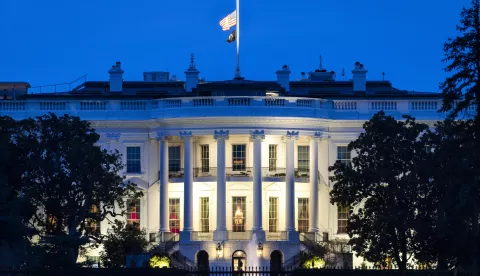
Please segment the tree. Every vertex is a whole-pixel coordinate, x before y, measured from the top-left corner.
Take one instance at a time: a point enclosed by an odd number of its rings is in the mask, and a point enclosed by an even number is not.
[[[445,43],[444,48],[445,55],[444,62],[449,63],[444,70],[451,75],[441,85],[444,97],[443,111],[452,111],[449,117],[454,118],[459,115],[461,111],[470,110],[476,111],[474,114],[473,138],[475,142],[473,152],[480,153],[480,104],[477,103],[480,99],[480,0],[472,0],[471,6],[462,9],[460,24],[456,27],[459,34],[456,38],[451,38]],[[475,176],[470,183],[468,200],[472,209],[471,216],[469,220],[472,224],[470,228],[471,240],[469,244],[471,251],[471,265],[476,272],[478,268],[479,249],[480,243],[480,205],[479,207],[480,197],[480,155],[474,153],[471,157],[474,163],[469,174]]]
[[[124,215],[124,198],[141,196],[135,190],[134,185],[124,183],[124,179],[119,174],[123,167],[121,156],[118,152],[109,153],[94,144],[99,140],[99,136],[87,121],[83,121],[78,118],[66,115],[59,117],[53,113],[32,119],[28,119],[22,122],[24,131],[29,135],[24,149],[19,153],[29,158],[31,163],[36,165],[26,169],[22,178],[22,187],[21,192],[30,198],[37,211],[31,220],[32,226],[36,228],[40,237],[40,245],[44,245],[49,260],[63,260],[61,266],[72,266],[76,264],[80,249],[94,241],[101,241],[100,232],[90,231],[92,223],[99,223],[109,216],[113,217]],[[49,257],[50,253],[57,257]]]
[[[356,211],[350,213],[347,228],[350,239],[349,243],[357,254],[378,265],[386,266],[389,260],[393,261],[399,269],[406,270],[408,262],[416,252],[415,234],[414,230],[417,222],[416,212],[419,194],[418,193],[420,182],[418,178],[417,164],[423,161],[426,155],[425,145],[419,138],[428,129],[428,125],[417,123],[412,117],[404,116],[405,121],[399,121],[381,111],[363,125],[365,132],[360,134],[359,138],[348,145],[348,150],[358,153],[348,165],[338,161],[328,169],[334,173],[330,179],[335,183],[331,193],[331,203],[350,207]]]
[[[22,173],[22,169],[29,166],[29,160],[18,154],[21,149],[20,146],[25,134],[22,132],[18,122],[8,117],[0,117],[0,220],[0,265],[17,266],[23,265],[27,258],[26,254],[30,244],[29,239],[34,234],[34,230],[26,225],[34,213],[34,209],[28,198],[19,193]]]
[[[425,264],[436,264],[438,269],[469,266],[471,262],[469,259],[472,253],[469,243],[471,239],[471,213],[470,188],[474,178],[472,174],[473,162],[472,154],[475,145],[472,137],[474,124],[472,120],[448,120],[436,123],[435,131],[429,132],[422,137],[431,150],[427,152],[427,157],[424,163],[418,164],[421,178],[424,184],[420,186],[419,194],[424,195],[419,199],[418,218],[418,225],[416,230],[419,249],[416,259]]]
[[[146,233],[145,229],[140,230],[139,225],[135,223],[133,224],[127,224],[116,219],[112,226],[112,232],[107,235],[103,243],[103,250],[101,254],[101,260],[104,267],[126,267],[126,257],[130,254],[139,254],[145,252],[149,242],[146,239]]]

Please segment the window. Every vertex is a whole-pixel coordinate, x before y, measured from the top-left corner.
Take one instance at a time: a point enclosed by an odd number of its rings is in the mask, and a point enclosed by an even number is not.
[[[179,172],[181,168],[180,150],[180,146],[171,146],[173,147],[169,147],[168,151],[169,157],[168,161],[169,163],[169,172]]]
[[[171,198],[173,199],[169,199],[169,224],[170,232],[177,233],[181,232],[180,231],[180,199],[178,198]]]
[[[298,146],[298,171],[301,172],[308,172],[309,170],[309,146]]]
[[[298,231],[302,233],[304,233],[308,232],[309,224],[309,199],[307,198],[298,198]]]
[[[201,168],[202,172],[209,172],[209,145],[201,145]]]
[[[269,171],[276,171],[277,161],[277,145],[269,145]]]
[[[232,206],[233,228],[233,232],[245,232],[246,226],[246,197],[232,197]]]
[[[87,233],[90,234],[100,234],[100,222],[92,218],[89,218],[87,222]],[[100,211],[99,210],[97,205],[92,205],[91,210],[90,208],[90,213],[95,214],[96,214]]]
[[[245,171],[246,169],[246,147],[245,143],[240,145],[232,145],[232,170],[235,171]]]
[[[200,200],[200,226],[201,232],[209,232],[209,198],[207,197],[201,197]]]
[[[341,161],[341,163],[348,165],[350,165],[351,157],[351,152],[349,151],[347,146],[338,146],[337,149],[337,160]]]
[[[139,226],[140,224],[140,216],[141,212],[140,203],[140,199],[128,199],[127,202],[127,223],[130,224],[137,223]]]
[[[277,232],[278,230],[278,197],[270,197],[269,200],[269,232]]]
[[[349,215],[349,209],[348,207],[340,206],[339,204],[337,213],[338,219],[337,223],[338,225],[338,230],[337,232],[338,234],[347,233],[347,223]]]
[[[141,168],[140,151],[140,147],[127,147],[127,173],[141,173]]]
[[[149,233],[149,242],[156,242],[156,239],[157,233]]]

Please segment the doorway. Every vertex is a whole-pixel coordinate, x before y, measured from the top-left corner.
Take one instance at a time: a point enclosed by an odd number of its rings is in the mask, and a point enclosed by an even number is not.
[[[197,253],[197,267],[200,272],[205,272],[209,270],[209,257],[208,253],[204,250],[202,250]]]
[[[279,273],[282,269],[283,260],[283,256],[282,252],[278,250],[275,250],[271,253],[270,258],[270,269],[272,273],[272,275],[279,275],[276,273]]]
[[[233,271],[245,271],[246,265],[246,255],[244,251],[238,250],[239,251],[235,251],[232,256],[232,265]]]

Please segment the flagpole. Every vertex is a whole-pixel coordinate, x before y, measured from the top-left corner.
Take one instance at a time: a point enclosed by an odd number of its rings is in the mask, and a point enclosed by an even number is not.
[[[240,67],[240,0],[236,0],[236,42],[237,48],[236,59],[236,63],[235,78],[241,78]]]

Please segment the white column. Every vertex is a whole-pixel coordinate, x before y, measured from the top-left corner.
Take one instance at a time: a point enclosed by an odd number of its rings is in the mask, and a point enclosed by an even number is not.
[[[251,141],[252,139],[254,144],[253,147],[253,208],[254,212],[252,232],[256,234],[257,240],[263,242],[265,239],[265,233],[262,226],[262,153],[262,142],[265,138],[264,131],[255,130],[251,132]]]
[[[225,146],[226,141],[229,136],[229,131],[224,131],[220,130],[214,132],[214,139],[217,143],[217,200],[217,224],[216,228],[214,232],[214,241],[224,241],[227,239],[226,216],[226,179]]]
[[[295,140],[297,140],[299,136],[299,132],[291,131],[287,131],[286,152],[286,215],[286,225],[285,230],[289,232],[295,232],[295,188],[294,181],[295,183],[294,168],[294,156]],[[293,238],[289,234],[289,241]]]
[[[319,193],[319,184],[318,177],[319,179],[318,166],[318,143],[321,138],[321,132],[316,132],[310,141],[310,195],[309,199],[310,203],[309,214],[309,232],[319,232],[318,223],[318,215]]]
[[[163,136],[157,136],[157,140],[159,140],[160,145],[159,145],[160,171],[159,169],[160,191],[160,199],[159,197],[160,205],[160,209],[159,216],[160,214],[159,227],[159,231],[162,233],[169,232],[168,215],[168,180],[169,182],[168,173],[169,168],[168,161],[168,142],[167,137]]]
[[[182,131],[184,132],[180,132],[180,137],[184,142],[184,211],[184,223],[183,232],[188,232],[193,231],[193,169],[192,140],[192,132]]]

